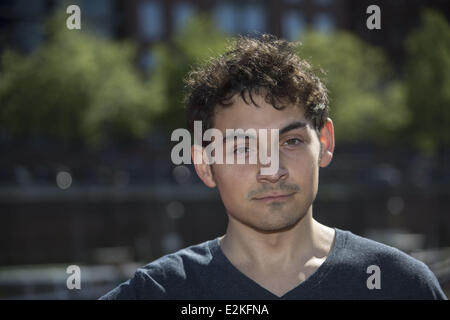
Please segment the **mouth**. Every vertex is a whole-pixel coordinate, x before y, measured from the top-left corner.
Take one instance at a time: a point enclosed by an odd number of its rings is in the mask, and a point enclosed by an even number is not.
[[[295,193],[294,191],[294,193],[286,194],[269,194],[262,197],[254,198],[254,200],[261,202],[265,202],[263,203],[270,202],[281,201],[285,201],[291,198]]]

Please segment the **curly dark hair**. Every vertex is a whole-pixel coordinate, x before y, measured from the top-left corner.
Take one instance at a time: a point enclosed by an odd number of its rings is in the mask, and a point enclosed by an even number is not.
[[[187,92],[184,98],[188,128],[193,132],[194,121],[198,120],[202,121],[204,131],[213,127],[213,118],[215,109],[219,104],[223,107],[231,105],[230,99],[237,94],[240,94],[245,103],[249,104],[244,94],[248,93],[252,103],[258,106],[253,99],[252,93],[264,95],[264,100],[278,110],[285,108],[282,104],[287,102],[305,108],[305,118],[311,122],[319,136],[328,116],[329,104],[327,90],[308,62],[300,58],[297,53],[300,43],[287,41],[268,34],[263,34],[260,39],[241,36],[230,40],[231,44],[225,53],[205,63],[189,73],[185,79]]]

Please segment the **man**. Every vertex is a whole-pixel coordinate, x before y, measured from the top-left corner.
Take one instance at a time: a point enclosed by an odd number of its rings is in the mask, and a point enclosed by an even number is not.
[[[185,99],[189,127],[192,131],[194,121],[202,121],[203,130],[215,128],[226,137],[227,129],[278,130],[278,148],[267,147],[264,139],[258,142],[270,152],[278,149],[278,169],[268,174],[262,174],[262,169],[270,165],[261,162],[240,164],[225,162],[208,164],[202,144],[192,146],[192,156],[205,161],[194,161],[197,174],[208,187],[218,189],[228,216],[228,225],[225,235],[165,256],[137,270],[135,276],[100,299],[446,299],[435,277],[426,265],[394,248],[357,236],[349,232],[323,225],[313,219],[313,202],[318,191],[319,169],[331,163],[334,149],[334,133],[333,122],[328,116],[328,104],[327,91],[308,63],[298,57],[295,44],[265,34],[260,40],[242,37],[236,40],[225,54],[191,72],[186,81],[189,91]],[[256,137],[244,136],[223,140],[224,158],[226,154],[243,155],[247,160],[254,149],[249,142]]]

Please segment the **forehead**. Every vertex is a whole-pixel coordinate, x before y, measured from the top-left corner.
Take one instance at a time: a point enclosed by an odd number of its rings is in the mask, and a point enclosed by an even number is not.
[[[219,106],[216,110],[214,118],[214,127],[224,132],[227,129],[235,129],[239,128],[246,129],[279,129],[293,122],[298,121],[308,123],[307,130],[313,130],[311,123],[306,120],[303,107],[297,106],[290,104],[282,104],[285,108],[279,110],[273,107],[271,104],[267,103],[261,95],[253,94],[253,99],[258,106],[254,105],[248,95],[246,98],[248,105],[239,94],[233,97],[231,105],[224,107]]]

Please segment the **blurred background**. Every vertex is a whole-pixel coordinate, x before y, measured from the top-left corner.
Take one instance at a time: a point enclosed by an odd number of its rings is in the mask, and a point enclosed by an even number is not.
[[[227,37],[241,34],[255,36],[265,33],[303,42],[299,54],[310,61],[315,68],[324,70],[331,101],[331,115],[336,129],[336,149],[332,165],[320,171],[320,188],[314,207],[314,216],[319,221],[397,247],[427,264],[436,275],[448,297],[450,289],[450,34],[448,1],[293,0],[239,1],[215,0],[102,0],[80,1],[36,0],[0,0],[0,299],[96,299],[133,275],[137,268],[167,253],[222,235],[225,231],[227,219],[217,191],[204,187],[191,166],[174,166],[170,158],[170,133],[176,128],[185,127],[182,78],[191,67],[224,51]],[[73,264],[81,266],[81,290],[68,290],[66,268]],[[381,10],[381,30],[369,30],[366,25],[368,5],[377,4]],[[67,30],[68,4],[78,4],[81,10],[81,30]]]

